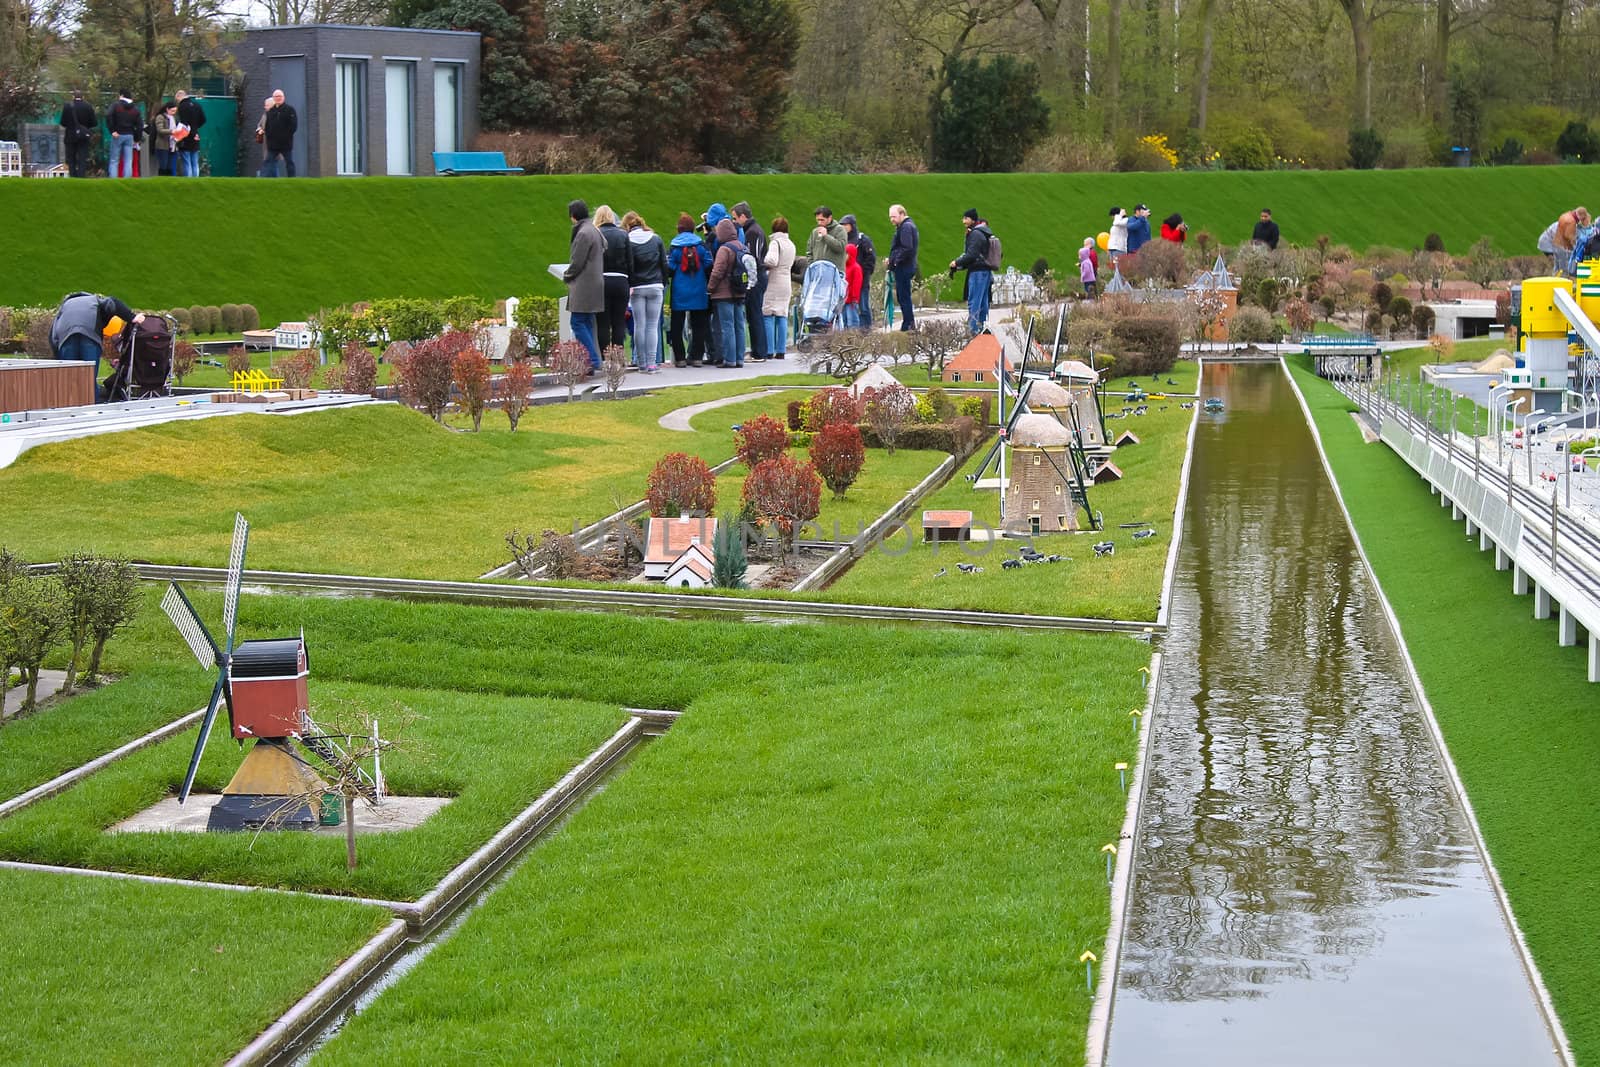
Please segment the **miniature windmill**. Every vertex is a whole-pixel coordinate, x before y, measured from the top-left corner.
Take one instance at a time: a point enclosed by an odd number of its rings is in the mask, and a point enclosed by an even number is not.
[[[328,787],[312,764],[292,747],[293,741],[341,772],[353,772],[360,794],[375,805],[380,799],[380,784],[351,761],[330,735],[326,735],[310,717],[307,684],[309,671],[304,636],[235,643],[235,628],[249,525],[242,515],[237,515],[224,590],[223,646],[219,646],[180,587],[171,582],[161,604],[203,668],[217,667],[217,677],[179,794],[180,805],[188,800],[220,703],[226,701],[233,738],[256,741],[209,816],[208,830],[258,829],[267,826],[308,829],[316,825],[316,815],[304,800]]]

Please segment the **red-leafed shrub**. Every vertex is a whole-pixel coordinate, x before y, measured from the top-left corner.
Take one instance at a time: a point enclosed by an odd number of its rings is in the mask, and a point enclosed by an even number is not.
[[[195,369],[198,362],[199,354],[197,349],[192,343],[185,341],[178,341],[173,346],[171,371],[176,383],[181,386],[184,378]]]
[[[647,479],[647,498],[652,516],[677,517],[683,513],[709,515],[714,513],[716,498],[716,478],[705,462],[699,457],[677,452],[662,456]]]
[[[751,470],[764,461],[781,455],[788,446],[788,431],[776,420],[764,414],[745,421],[735,433],[736,455]]]
[[[396,376],[404,396],[410,404],[420,409],[439,422],[450,400],[454,371],[454,357],[441,336],[415,345],[396,365]]]
[[[479,431],[483,413],[491,396],[491,373],[489,359],[475,346],[461,351],[455,355],[452,365],[453,384],[458,392],[460,407],[472,417],[474,433]]]
[[[345,345],[341,355],[341,363],[339,367],[339,379],[343,390],[347,392],[371,394],[377,383],[377,362],[371,350],[363,343],[352,341]]]
[[[550,365],[552,373],[556,380],[567,387],[569,402],[573,399],[576,386],[591,374],[591,365],[588,350],[576,340],[560,342],[550,352]]]
[[[913,420],[916,408],[916,396],[904,385],[894,384],[864,390],[862,397],[863,416],[885,448],[893,454],[900,431]]]
[[[290,389],[309,389],[319,366],[318,354],[310,349],[303,349],[291,353],[274,362],[271,367],[271,375],[282,379],[284,387]]]
[[[864,466],[865,452],[861,432],[855,423],[834,422],[825,426],[814,435],[810,450],[810,457],[814,467],[836,498],[842,498]]]
[[[860,419],[860,405],[847,389],[835,386],[820,390],[807,399],[802,416],[803,430],[814,433],[833,423],[857,423]]]
[[[820,510],[821,480],[811,463],[799,463],[787,455],[779,455],[763,461],[753,468],[743,486],[742,499],[744,510],[776,528],[786,549],[791,544],[800,525],[816,517]]]
[[[524,360],[507,364],[503,382],[504,393],[502,407],[508,418],[512,433],[516,432],[520,419],[529,406],[529,395],[534,385],[534,368],[530,361]]]
[[[249,352],[243,346],[235,346],[229,349],[225,357],[225,366],[228,372],[233,373],[248,372],[251,368],[252,364]]]

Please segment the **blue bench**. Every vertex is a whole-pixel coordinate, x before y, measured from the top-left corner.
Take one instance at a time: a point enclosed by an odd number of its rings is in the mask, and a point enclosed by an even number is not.
[[[436,173],[440,175],[484,174],[503,174],[522,173],[524,168],[508,166],[503,152],[436,152],[432,153]]]

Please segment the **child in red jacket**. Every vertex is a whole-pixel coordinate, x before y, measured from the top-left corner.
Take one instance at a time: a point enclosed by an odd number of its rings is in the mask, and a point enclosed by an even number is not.
[[[863,271],[857,261],[858,247],[851,243],[846,249],[846,267],[845,272],[847,292],[842,324],[847,328],[857,328],[861,327],[859,306],[864,277]]]

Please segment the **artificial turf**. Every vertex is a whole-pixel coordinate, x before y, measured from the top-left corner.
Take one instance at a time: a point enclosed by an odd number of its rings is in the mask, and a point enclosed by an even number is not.
[[[1600,825],[1590,816],[1600,784],[1600,725],[1595,687],[1585,680],[1585,648],[1557,646],[1556,621],[1532,619],[1529,598],[1513,596],[1509,574],[1499,572],[1402,459],[1384,444],[1365,444],[1348,414],[1352,406],[1297,358],[1289,366],[1304,393],[1357,531],[1399,622],[1422,683],[1472,801],[1484,838],[1580,1063],[1600,1063],[1600,1001],[1594,997],[1595,976],[1600,973],[1600,942],[1587,934],[1600,924]]]
[[[7,254],[23,266],[0,283],[0,304],[55,305],[66,292],[83,289],[114,293],[142,307],[253,302],[267,323],[303,317],[326,305],[389,297],[508,296],[561,291],[544,267],[566,261],[570,230],[565,206],[572,197],[638,211],[668,234],[680,210],[697,215],[714,201],[750,200],[763,224],[781,212],[803,233],[819,203],[859,215],[882,249],[888,246],[887,206],[903,202],[921,227],[923,271],[934,274],[961,250],[961,211],[977,205],[1004,240],[1008,263],[1027,270],[1039,257],[1069,269],[1081,240],[1106,228],[1106,205],[1144,199],[1160,214],[1174,209],[1230,247],[1246,239],[1262,207],[1272,207],[1287,242],[1309,245],[1320,233],[1360,249],[1376,243],[1418,248],[1431,230],[1456,254],[1486,235],[1504,252],[1530,251],[1539,229],[1581,197],[1596,173],[1592,167],[1561,166],[1381,171],[1036,175],[581,175],[541,177],[305,179],[287,183],[216,179],[201,182],[0,182],[0,217],[28,220],[8,232]],[[202,238],[185,250],[181,271],[164,243],[137,239],[146,219],[182,216]],[[262,219],[288,218],[315,240],[286,267],[282,244],[261,240]],[[85,217],[96,219],[96,240],[115,256],[86,257],[58,235],[74,231]]]
[[[354,904],[29,872],[0,871],[0,893],[7,901],[6,935],[0,938],[0,974],[4,974],[6,1024],[0,1028],[0,1062],[31,1065],[140,1064],[199,1065],[221,1063],[250,1040],[391,919],[383,909]]]

